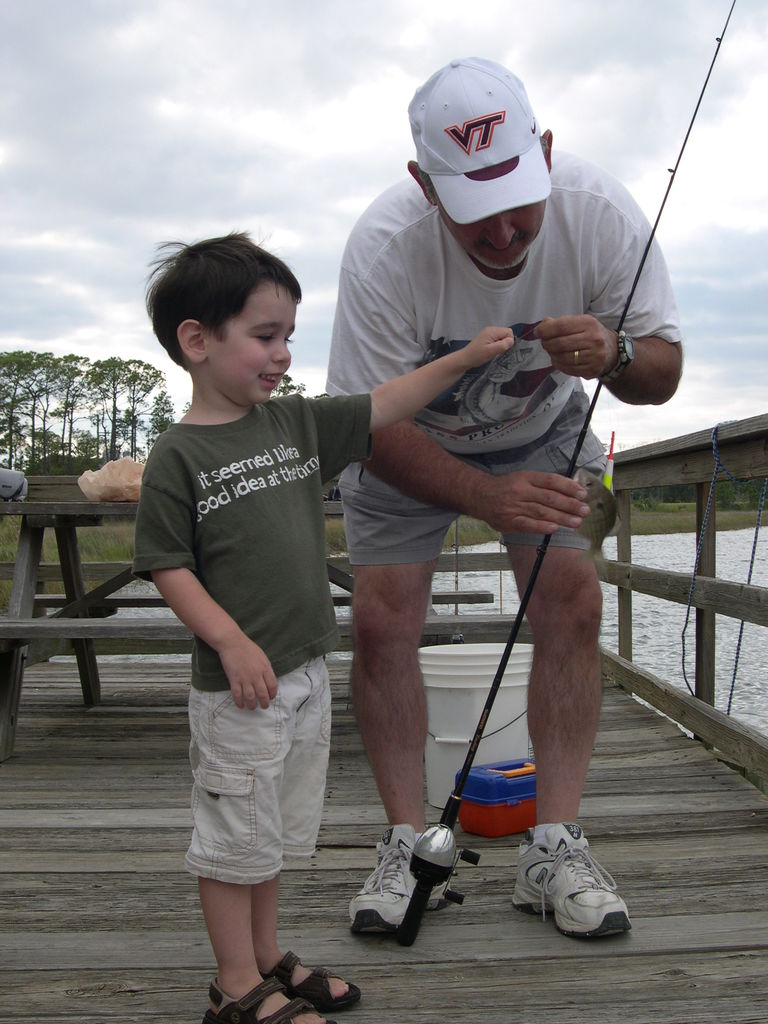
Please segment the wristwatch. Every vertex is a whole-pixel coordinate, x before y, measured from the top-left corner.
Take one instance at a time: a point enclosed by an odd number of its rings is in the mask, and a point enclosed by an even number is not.
[[[630,334],[622,330],[618,332],[617,340],[618,358],[617,362],[613,369],[599,378],[603,381],[613,381],[620,377],[621,375],[634,359],[634,339]]]

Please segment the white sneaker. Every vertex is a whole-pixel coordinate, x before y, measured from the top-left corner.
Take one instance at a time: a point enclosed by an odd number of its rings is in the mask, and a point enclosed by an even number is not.
[[[546,911],[553,911],[557,928],[566,935],[585,937],[601,936],[631,930],[631,925],[625,903],[617,894],[615,881],[590,855],[587,840],[578,824],[553,824],[545,833],[546,846],[534,845],[532,830],[528,830],[520,847],[516,885],[513,895],[513,907],[526,912],[546,915]]]
[[[386,830],[377,846],[378,864],[360,891],[350,902],[351,932],[392,932],[397,930],[406,912],[415,884],[415,879],[409,868],[411,855],[417,836],[412,826],[405,824],[392,826]],[[436,909],[445,903],[442,896],[445,885],[434,890],[426,909]]]

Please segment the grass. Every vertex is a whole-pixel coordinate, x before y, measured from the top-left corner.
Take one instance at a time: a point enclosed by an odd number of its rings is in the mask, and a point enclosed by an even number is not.
[[[129,561],[133,558],[134,519],[112,519],[98,528],[80,528],[77,532],[82,563],[119,561]],[[20,523],[16,517],[1,517],[0,522],[0,562],[13,564],[15,562]],[[44,538],[41,562],[55,563],[59,561],[55,535],[52,530],[46,530]],[[11,585],[11,580],[1,580],[0,585],[0,611],[7,611]],[[49,593],[63,593],[63,585],[55,580],[46,584]]]
[[[78,530],[79,542],[82,562],[130,561],[133,556],[134,520],[112,520],[98,528],[82,528]],[[677,502],[655,506],[653,510],[632,509],[632,535],[666,534],[695,531],[695,504]],[[459,545],[464,546],[498,540],[498,533],[482,522],[462,516],[459,521]],[[1,517],[0,522],[0,562],[13,563],[15,559],[20,521],[15,517]],[[717,509],[717,532],[738,529],[753,528],[756,520],[756,510],[723,510]],[[329,554],[338,555],[347,552],[342,519],[334,517],[326,521],[327,550]],[[46,531],[42,562],[58,562],[58,555],[53,531]],[[0,611],[6,611],[10,592],[10,580],[2,580],[0,584]],[[450,530],[445,539],[444,550],[452,549],[455,537],[454,531]],[[60,592],[63,588],[54,582],[47,585],[51,592]]]
[[[633,535],[669,534],[675,533],[694,532],[696,527],[695,503],[673,502],[675,503],[660,503],[650,510],[633,508],[631,514],[631,527]],[[754,528],[756,521],[756,509],[716,509],[717,532],[723,532],[732,530]]]
[[[133,558],[134,519],[130,518],[111,520],[97,529],[89,527],[79,528],[77,532],[82,562],[125,561]],[[0,562],[13,562],[16,554],[20,522],[16,517],[3,517],[0,521]],[[49,530],[45,533],[42,557],[42,562],[55,562],[59,560],[54,532]]]

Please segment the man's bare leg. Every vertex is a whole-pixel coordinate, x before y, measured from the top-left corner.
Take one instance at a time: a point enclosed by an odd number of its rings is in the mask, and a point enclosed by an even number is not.
[[[537,819],[543,822],[577,821],[583,788],[598,726],[602,688],[598,644],[602,607],[602,595],[593,562],[580,550],[549,547],[536,581],[527,610],[527,617],[534,637],[534,658],[530,677],[528,703],[528,725],[535,753],[537,772]],[[532,548],[509,546],[510,558],[521,594],[527,583],[537,554]]]
[[[417,832],[424,830],[423,759],[427,728],[426,698],[417,653],[430,592],[434,563],[398,566],[360,567],[355,568],[354,608],[355,620],[354,632],[355,648],[352,678],[352,690],[355,713],[390,825],[377,847],[378,865],[349,904],[353,932],[392,932],[401,924],[415,883],[408,867]],[[430,906],[439,906],[441,894],[436,891]]]
[[[354,650],[352,673],[352,698],[356,718],[388,820],[392,824],[410,823],[418,833],[424,829],[423,760],[427,731],[426,699],[417,653],[431,590],[431,583],[435,562],[402,565],[356,566],[354,570],[353,624]]]
[[[539,914],[543,905],[552,912],[557,926],[565,934],[582,937],[604,936],[623,932],[631,928],[626,905],[616,891],[612,880],[592,857],[586,837],[578,824],[579,808],[599,721],[602,686],[598,643],[602,604],[602,595],[593,562],[580,551],[551,547],[543,562],[526,612],[534,637],[534,657],[529,685],[528,722],[536,760],[537,790],[537,822],[550,827],[525,836],[520,848],[513,904],[519,909]],[[528,582],[536,551],[510,546],[510,556],[521,594]],[[564,859],[557,858],[565,849],[569,855]]]

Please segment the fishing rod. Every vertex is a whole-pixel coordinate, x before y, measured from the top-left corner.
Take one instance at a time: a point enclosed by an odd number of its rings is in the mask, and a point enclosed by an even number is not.
[[[537,579],[551,539],[548,533],[537,548],[537,555],[508,638],[459,776],[443,810],[439,823],[426,829],[416,842],[411,856],[410,869],[415,879],[415,885],[404,917],[396,932],[397,942],[402,945],[412,945],[418,933],[423,915],[434,887],[449,882],[459,859],[474,864],[478,864],[479,856],[466,848],[457,852],[454,831],[465,786],[513,648],[516,641]],[[669,169],[670,178],[616,328],[619,333],[627,316],[681,160],[718,56],[736,1],[732,1],[722,32],[716,38],[717,45],[674,166]],[[573,476],[602,387],[599,379],[566,472],[567,477]],[[447,888],[443,894],[450,902],[463,903],[464,896]]]

